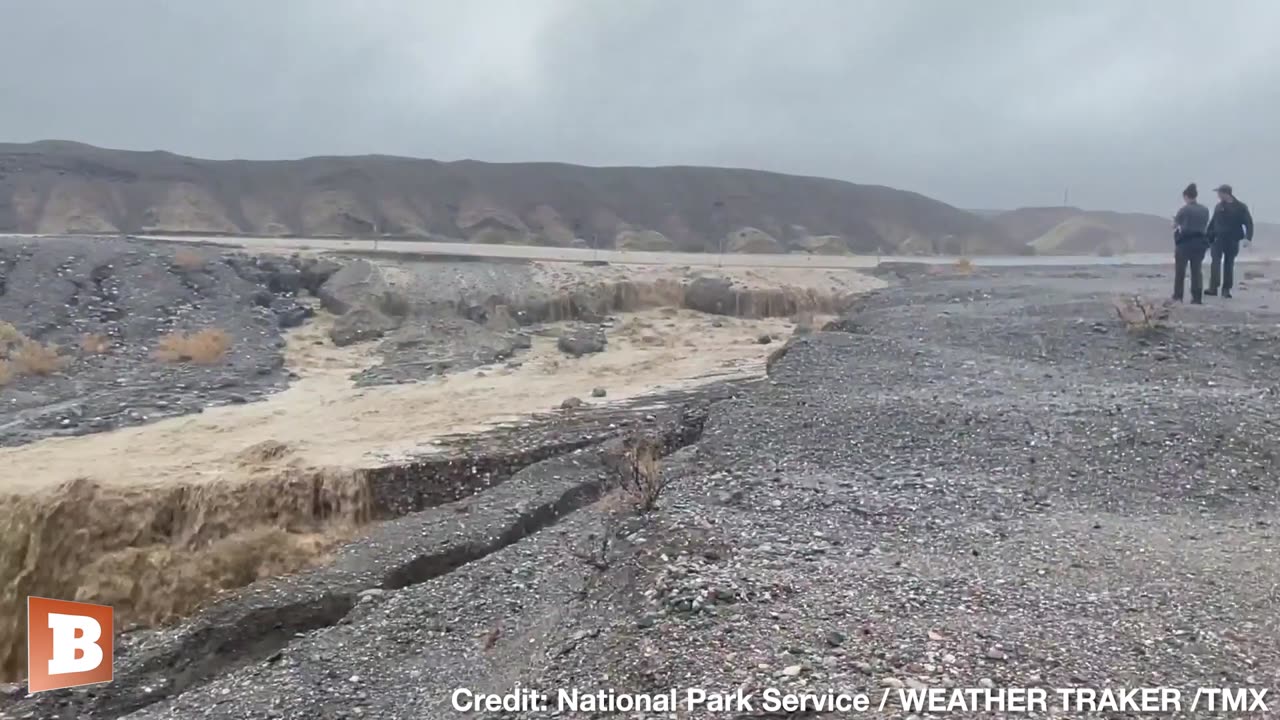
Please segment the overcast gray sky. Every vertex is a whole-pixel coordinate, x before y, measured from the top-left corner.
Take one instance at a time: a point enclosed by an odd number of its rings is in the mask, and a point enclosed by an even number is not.
[[[827,176],[918,191],[959,206],[989,208],[1059,204],[1068,186],[1072,205],[1172,213],[1185,182],[1231,182],[1260,218],[1280,219],[1280,131],[1280,3],[1275,0],[1081,0],[1054,3],[1031,0],[0,0],[0,140],[68,139],[116,148],[158,149],[211,158],[279,159],[321,154],[386,154],[497,161],[551,160],[598,165],[708,164]]]

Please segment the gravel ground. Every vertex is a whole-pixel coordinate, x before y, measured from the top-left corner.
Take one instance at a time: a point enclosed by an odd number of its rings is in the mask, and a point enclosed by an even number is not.
[[[182,247],[99,238],[69,238],[34,241],[0,240],[0,318],[39,343],[57,345],[67,364],[53,376],[20,376],[0,389],[0,445],[16,445],[56,435],[77,435],[201,411],[208,406],[247,402],[284,387],[289,379],[283,364],[283,328],[301,324],[311,313],[296,297],[324,279],[307,273],[308,265],[286,258],[257,258],[196,246]],[[213,364],[167,363],[152,356],[161,337],[173,332],[196,332],[210,328],[225,331],[233,343],[226,357]],[[82,346],[83,339],[96,334],[107,338],[107,352],[87,352]]]
[[[873,708],[858,715],[812,712],[792,717],[912,717],[901,709],[874,710],[882,691],[921,687],[1246,687],[1280,689],[1274,461],[1277,287],[1264,277],[1247,281],[1235,300],[1175,308],[1171,328],[1148,337],[1127,333],[1108,304],[1111,292],[1134,290],[1164,298],[1168,278],[1148,270],[1094,268],[1087,271],[1019,270],[916,282],[870,295],[835,331],[797,338],[772,366],[772,381],[714,407],[700,441],[663,461],[670,484],[656,513],[619,518],[607,502],[579,511],[551,528],[436,579],[400,589],[372,592],[339,624],[299,636],[283,652],[130,715],[135,718],[448,718],[452,691],[509,692],[517,685],[549,693],[553,712],[558,690],[755,692],[752,711],[680,713],[682,717],[787,717],[764,712],[765,690],[871,692]],[[1135,717],[1080,709],[1036,714],[952,713],[952,717]],[[665,713],[562,712],[565,717],[667,717]],[[478,717],[546,717],[552,712],[493,712]],[[1181,717],[1216,717],[1184,706]]]

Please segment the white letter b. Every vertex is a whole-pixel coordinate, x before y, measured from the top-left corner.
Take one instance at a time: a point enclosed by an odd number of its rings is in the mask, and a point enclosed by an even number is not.
[[[86,616],[48,613],[48,621],[53,637],[51,657],[48,662],[48,671],[50,675],[85,672],[93,670],[103,662],[102,649],[97,643],[101,636],[102,628],[95,619]],[[82,657],[76,658],[76,650],[82,651]],[[76,632],[80,631],[81,635],[77,637]]]

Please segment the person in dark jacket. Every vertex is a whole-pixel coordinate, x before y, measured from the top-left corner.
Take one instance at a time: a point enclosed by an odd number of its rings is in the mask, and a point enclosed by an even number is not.
[[[1207,228],[1210,220],[1209,210],[1197,202],[1198,192],[1196,184],[1191,182],[1183,191],[1184,204],[1177,212],[1174,219],[1175,263],[1175,274],[1173,299],[1180,302],[1183,298],[1187,270],[1190,270],[1191,299],[1192,304],[1202,304],[1202,263],[1208,244]]]
[[[1235,197],[1231,186],[1224,184],[1215,189],[1220,198],[1209,223],[1208,233],[1210,242],[1211,262],[1210,282],[1206,294],[1217,295],[1220,285],[1223,298],[1231,298],[1231,289],[1233,285],[1234,263],[1242,241],[1247,245],[1253,238],[1254,225],[1249,208]]]

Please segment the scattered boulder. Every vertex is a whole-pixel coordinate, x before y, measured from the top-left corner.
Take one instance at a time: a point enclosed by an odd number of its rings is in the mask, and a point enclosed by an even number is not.
[[[584,401],[577,397],[571,397],[564,400],[560,405],[561,409],[570,410],[581,408],[585,405]]]
[[[334,314],[341,315],[360,305],[379,307],[386,305],[390,289],[379,268],[368,261],[360,260],[345,265],[335,272],[321,285],[316,293],[325,309]]]
[[[601,352],[606,348],[607,339],[603,328],[588,326],[580,326],[564,331],[558,339],[557,346],[563,352],[574,357],[580,357],[584,355]]]
[[[702,277],[696,279],[687,286],[685,293],[684,306],[689,309],[710,314],[725,315],[733,315],[738,305],[738,294],[730,281],[722,278],[712,278]]]
[[[314,311],[310,306],[302,305],[291,299],[283,298],[276,298],[269,304],[276,317],[278,326],[282,329],[298,328],[315,315]]]
[[[768,334],[762,334],[757,337],[756,343],[763,345],[770,344],[772,341],[772,337]]]
[[[362,305],[350,310],[337,318],[329,334],[334,344],[340,347],[380,338],[387,333],[396,329],[400,325],[397,320],[369,306]]]
[[[487,314],[486,325],[489,329],[498,332],[506,332],[514,330],[519,327],[519,325],[506,305],[498,305]]]
[[[290,265],[270,266],[267,278],[267,286],[270,291],[277,294],[296,295],[305,289],[302,274],[298,269]]]
[[[391,290],[386,290],[380,296],[375,298],[376,303],[375,306],[383,313],[392,317],[402,319],[409,315],[412,308],[408,299],[399,292]]]
[[[320,258],[299,258],[297,264],[301,277],[302,286],[313,294],[317,294],[322,285],[341,269],[342,265],[331,260]]]
[[[601,398],[606,397],[607,393],[606,389],[602,387],[597,387],[592,390],[591,396],[597,398]]]

